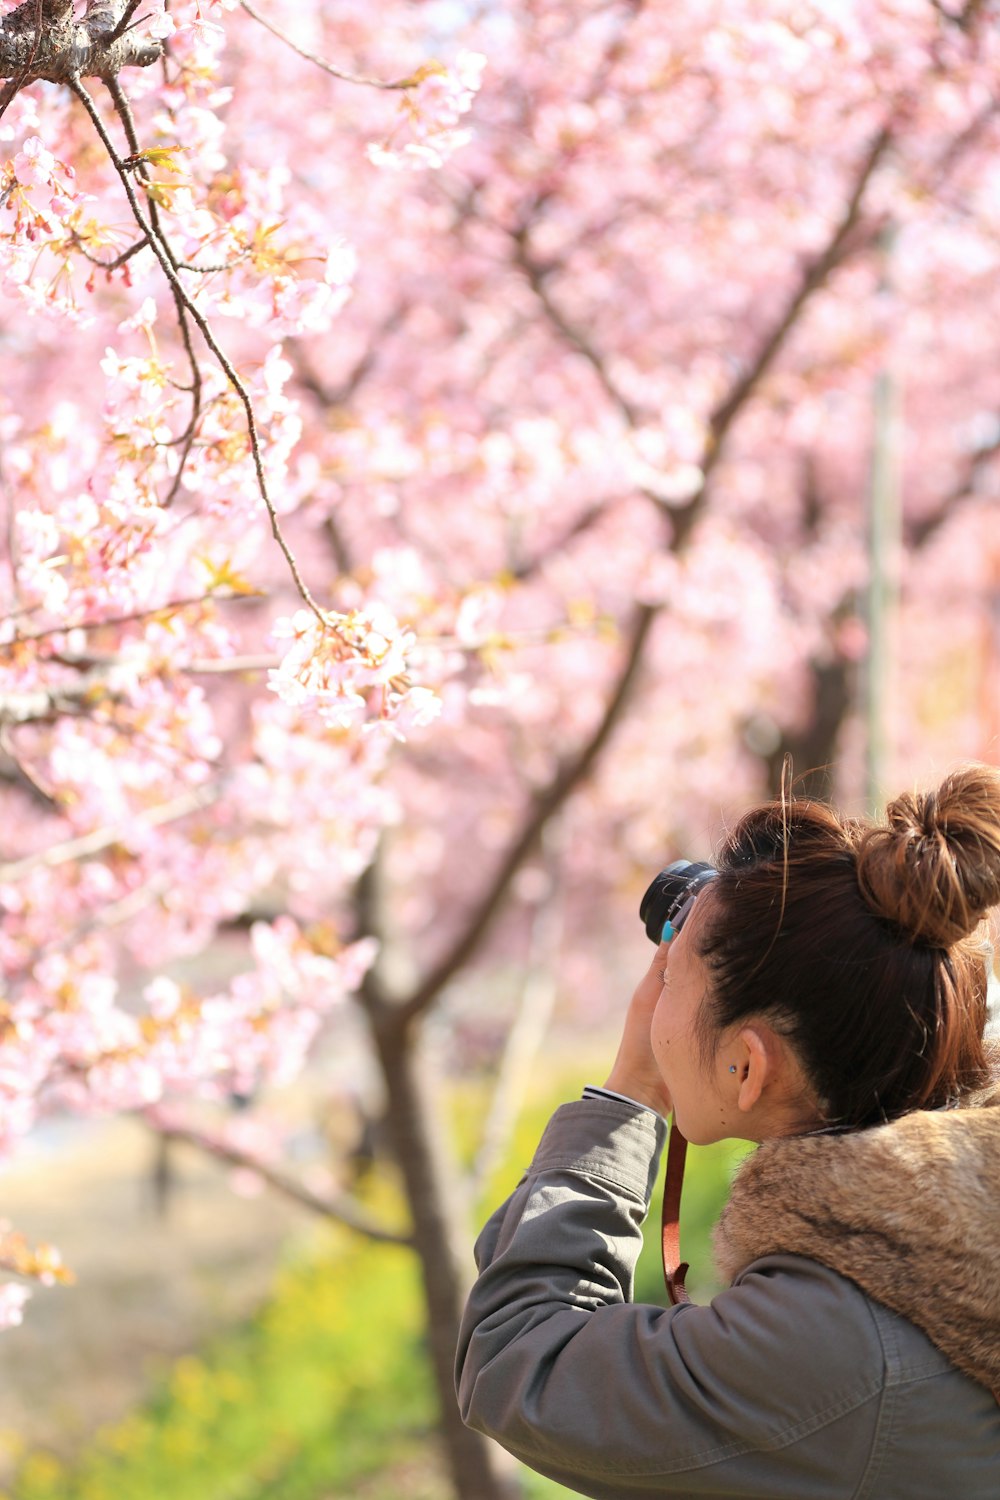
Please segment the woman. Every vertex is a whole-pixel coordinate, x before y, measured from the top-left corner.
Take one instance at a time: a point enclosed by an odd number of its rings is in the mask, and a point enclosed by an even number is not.
[[[576,1492],[603,1498],[673,1495],[770,1500],[998,1500],[1000,1485],[1000,1077],[983,1034],[988,1016],[982,918],[1000,899],[1000,772],[976,765],[950,775],[935,793],[898,798],[881,826],[846,820],[809,802],[763,806],[740,820],[678,934],[661,944],[630,1005],[620,1049],[606,1085],[557,1110],[524,1179],[486,1225],[476,1248],[480,1275],[467,1307],[458,1357],[459,1394],[465,1420]],[[644,1219],[670,1110],[683,1134],[699,1145],[734,1136],[762,1143],[740,1170],[717,1232],[718,1263],[733,1283],[708,1306],[645,1307],[630,1302]]]

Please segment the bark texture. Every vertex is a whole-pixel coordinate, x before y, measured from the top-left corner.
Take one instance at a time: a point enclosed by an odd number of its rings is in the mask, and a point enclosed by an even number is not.
[[[19,88],[38,79],[61,84],[80,77],[115,78],[122,69],[131,66],[148,67],[159,60],[163,50],[161,42],[141,36],[131,29],[115,34],[130,8],[126,0],[90,0],[82,17],[77,17],[72,0],[27,0],[0,22],[0,78],[16,79]]]
[[[457,1336],[472,1262],[459,1226],[462,1217],[453,1201],[453,1174],[449,1174],[436,1125],[436,1111],[426,1095],[415,1034],[419,1023],[407,1024],[398,1013],[382,1015],[373,1022],[373,1035],[386,1087],[387,1125],[412,1217],[412,1241],[420,1262],[428,1316],[429,1351],[441,1406],[440,1433],[457,1500],[510,1500],[519,1492],[498,1449],[462,1422],[454,1391],[454,1365]]]

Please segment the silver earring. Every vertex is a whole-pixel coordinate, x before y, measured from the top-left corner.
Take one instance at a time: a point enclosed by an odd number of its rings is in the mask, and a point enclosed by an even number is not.
[[[729,1065],[729,1072],[734,1075],[737,1071],[736,1065]]]

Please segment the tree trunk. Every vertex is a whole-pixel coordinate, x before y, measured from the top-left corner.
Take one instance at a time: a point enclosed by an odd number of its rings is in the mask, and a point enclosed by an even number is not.
[[[373,1039],[382,1069],[386,1092],[387,1123],[392,1149],[401,1173],[412,1222],[413,1243],[420,1262],[428,1314],[428,1333],[432,1366],[441,1408],[440,1429],[457,1500],[513,1500],[520,1490],[500,1452],[481,1435],[465,1427],[459,1413],[454,1390],[454,1361],[462,1308],[472,1266],[471,1252],[461,1225],[462,1218],[450,1187],[457,1175],[448,1169],[433,1101],[425,1087],[418,1054],[419,1026],[404,1024],[399,1016],[383,1013],[372,1020]]]
[[[855,700],[856,667],[854,663],[838,655],[828,662],[812,662],[813,710],[810,719],[801,729],[783,734],[778,744],[766,757],[769,783],[772,795],[779,796],[783,763],[786,754],[792,754],[795,795],[829,802],[835,794],[834,777],[839,737]]]

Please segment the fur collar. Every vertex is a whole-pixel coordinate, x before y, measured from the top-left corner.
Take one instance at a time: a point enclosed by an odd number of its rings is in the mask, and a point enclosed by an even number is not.
[[[957,1110],[911,1113],[891,1123],[852,1133],[789,1137],[765,1142],[742,1164],[716,1231],[716,1259],[724,1277],[731,1280],[757,1257],[780,1251],[811,1257],[855,1282],[871,1297],[918,1325],[952,1362],[1000,1397],[1000,1086]]]

